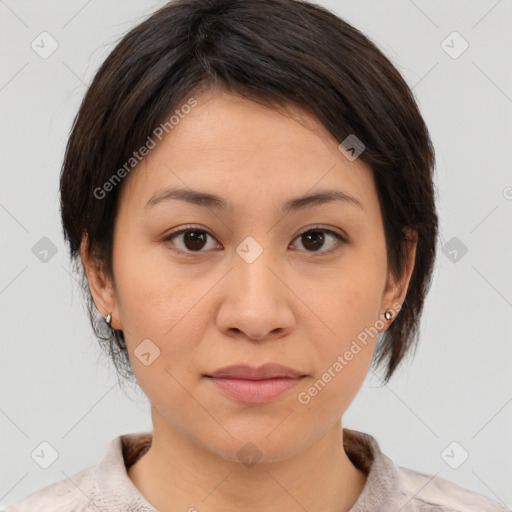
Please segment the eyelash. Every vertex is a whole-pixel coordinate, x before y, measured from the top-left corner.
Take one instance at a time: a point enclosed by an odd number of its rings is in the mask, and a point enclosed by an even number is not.
[[[299,234],[295,239],[297,239],[311,232],[315,232],[326,233],[333,236],[339,242],[338,246],[326,251],[319,250],[317,251],[304,251],[307,253],[314,255],[318,254],[325,255],[334,253],[339,250],[341,245],[348,243],[348,240],[343,236],[332,230],[318,226],[314,226]],[[178,231],[171,233],[162,240],[164,242],[170,242],[177,237],[188,232],[196,232],[205,233],[213,239],[215,239],[211,233],[204,229],[194,226],[186,226],[186,227]],[[177,252],[191,255],[203,253],[208,251],[201,250],[197,251],[193,251],[180,249],[173,247],[171,249]]]

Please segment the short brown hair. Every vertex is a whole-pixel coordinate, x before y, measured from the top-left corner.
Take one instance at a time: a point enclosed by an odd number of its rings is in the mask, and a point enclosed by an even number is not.
[[[323,7],[302,0],[173,0],[126,34],[109,55],[96,74],[81,104],[68,141],[60,179],[61,209],[64,237],[69,242],[71,258],[81,276],[92,326],[100,343],[109,354],[119,375],[134,377],[122,331],[110,329],[96,311],[79,258],[82,236],[87,233],[88,247],[108,277],[112,277],[113,226],[122,182],[110,191],[106,200],[98,200],[94,191],[111,177],[185,99],[204,88],[217,87],[274,108],[290,105],[299,107],[319,121],[339,142],[354,133],[366,148],[359,157],[371,167],[377,188],[384,224],[389,270],[394,276],[401,276],[407,266],[407,251],[403,228],[413,228],[418,234],[415,264],[404,303],[396,318],[377,344],[373,363],[386,363],[384,382],[388,382],[398,365],[417,341],[420,316],[430,284],[436,249],[438,225],[433,186],[434,152],[426,126],[410,89],[397,70],[375,44],[358,30]]]

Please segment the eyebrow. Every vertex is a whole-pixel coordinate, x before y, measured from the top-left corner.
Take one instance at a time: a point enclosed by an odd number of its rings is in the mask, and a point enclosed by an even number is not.
[[[228,209],[228,203],[222,198],[214,194],[191,189],[179,188],[167,188],[153,195],[147,202],[144,208],[149,209],[160,203],[172,200],[182,200],[200,206],[216,210]],[[359,200],[343,191],[339,190],[321,190],[316,193],[289,199],[282,205],[280,210],[283,214],[308,208],[322,205],[334,202],[341,202],[349,205],[353,205],[363,210],[363,206]]]

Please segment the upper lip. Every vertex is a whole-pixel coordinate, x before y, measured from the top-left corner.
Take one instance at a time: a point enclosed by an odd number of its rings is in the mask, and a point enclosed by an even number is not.
[[[243,364],[227,366],[218,370],[213,373],[206,375],[207,377],[224,378],[234,378],[252,380],[259,380],[275,378],[296,378],[304,376],[303,374],[288,367],[273,363],[268,363],[258,367],[251,367],[253,366]]]

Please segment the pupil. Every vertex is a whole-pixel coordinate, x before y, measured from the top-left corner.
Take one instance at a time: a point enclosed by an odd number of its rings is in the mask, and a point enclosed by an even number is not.
[[[315,250],[320,249],[324,242],[324,236],[322,232],[316,231],[312,231],[305,235],[306,239],[306,240],[310,240],[313,239],[312,249]],[[303,245],[307,248],[308,248],[307,242]],[[315,242],[316,239],[316,244]]]
[[[204,241],[205,233],[200,232],[196,231],[189,231],[185,233],[185,244],[188,249],[193,250],[201,249],[204,244],[205,240]]]

